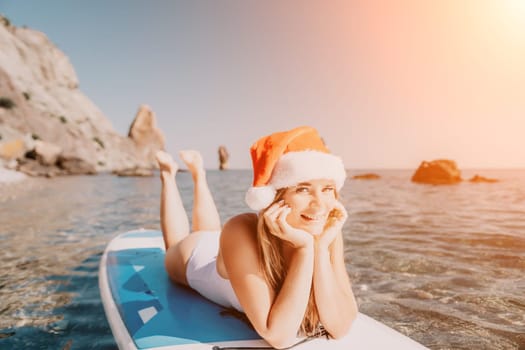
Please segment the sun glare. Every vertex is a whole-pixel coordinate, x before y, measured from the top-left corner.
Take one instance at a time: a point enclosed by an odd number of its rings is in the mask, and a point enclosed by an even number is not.
[[[525,0],[500,0],[503,8],[503,20],[505,27],[514,32],[513,34],[525,35]]]
[[[489,0],[484,2],[480,2],[479,10],[480,18],[479,16],[480,25],[485,26],[491,30],[493,30],[497,37],[505,43],[515,45],[522,47],[525,39],[525,0]]]
[[[521,0],[504,0],[502,1],[505,6],[507,6],[508,10],[515,14],[517,16],[525,16],[525,1]]]

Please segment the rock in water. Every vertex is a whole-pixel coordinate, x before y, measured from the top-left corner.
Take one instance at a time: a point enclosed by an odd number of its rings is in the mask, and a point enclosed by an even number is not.
[[[219,169],[221,170],[225,170],[229,168],[229,163],[228,165],[229,158],[229,154],[225,146],[221,145],[218,150],[219,156]]]
[[[499,180],[497,179],[492,178],[488,178],[475,174],[470,180],[469,178],[469,182],[478,183],[492,183],[499,182]]]
[[[352,178],[352,179],[361,180],[373,180],[380,179],[380,177],[378,174],[372,173],[367,173],[363,174],[354,175]]]
[[[92,175],[97,173],[94,166],[83,159],[74,156],[60,155],[57,161],[57,165],[63,170],[65,175],[74,175],[87,174]]]
[[[133,140],[137,147],[139,154],[143,157],[146,167],[154,167],[158,165],[155,157],[156,152],[165,148],[165,139],[161,130],[156,125],[156,118],[154,113],[148,105],[141,105],[129,130],[128,136]]]
[[[432,184],[454,184],[462,181],[461,174],[454,161],[444,159],[430,161],[432,162],[423,161],[412,177],[412,181],[417,183]]]
[[[150,177],[154,175],[153,171],[149,168],[146,168],[137,167],[133,168],[129,168],[120,170],[113,171],[112,173],[119,176],[124,177]]]

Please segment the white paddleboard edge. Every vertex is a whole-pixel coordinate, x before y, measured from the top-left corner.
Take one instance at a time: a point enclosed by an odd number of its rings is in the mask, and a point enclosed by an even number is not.
[[[103,253],[99,267],[99,287],[101,298],[105,313],[113,335],[119,349],[122,350],[137,350],[135,344],[127,330],[127,329],[120,315],[120,313],[114,301],[108,281],[106,263],[107,265],[107,253],[112,250],[111,243],[113,243],[119,238],[114,238],[108,245]]]

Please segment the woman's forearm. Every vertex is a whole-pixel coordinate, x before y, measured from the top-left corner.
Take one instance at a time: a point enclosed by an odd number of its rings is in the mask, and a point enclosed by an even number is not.
[[[268,315],[267,324],[267,328],[262,336],[273,346],[277,348],[282,348],[291,345],[295,340],[306,310],[312,284],[314,258],[313,247],[296,249],[290,263],[283,285],[276,297]]]
[[[332,262],[329,248],[316,245],[314,263],[313,282],[314,294],[319,315],[320,320],[324,327],[333,338],[338,338],[345,335],[348,331],[351,324],[357,314],[357,307],[355,299],[351,289],[350,282],[346,273],[337,273]]]

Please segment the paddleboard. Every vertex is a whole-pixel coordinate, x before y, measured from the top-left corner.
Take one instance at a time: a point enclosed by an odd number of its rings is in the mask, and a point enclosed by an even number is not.
[[[271,348],[249,325],[237,318],[224,314],[224,308],[206,299],[193,290],[170,281],[165,271],[164,264],[165,250],[161,232],[153,230],[136,230],[117,235],[108,245],[101,259],[99,270],[99,288],[106,316],[119,349],[123,350],[152,349],[200,349],[217,350],[259,348]],[[350,350],[354,349],[409,350],[427,348],[383,324],[359,312],[348,334],[340,340],[321,338],[307,341],[293,348],[298,350],[339,349]]]

